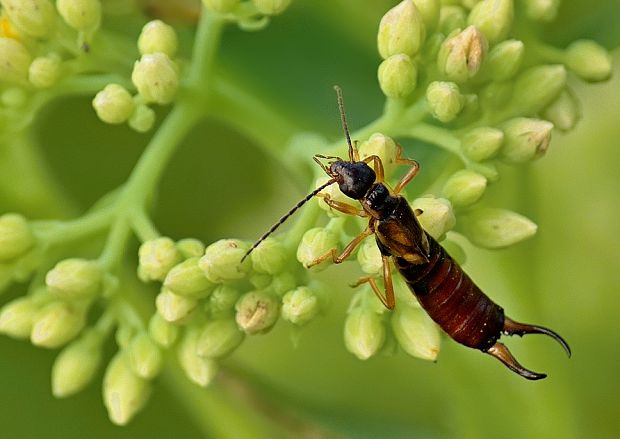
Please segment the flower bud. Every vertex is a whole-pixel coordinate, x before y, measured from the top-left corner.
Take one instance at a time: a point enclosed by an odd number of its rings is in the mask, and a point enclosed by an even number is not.
[[[402,98],[410,94],[416,88],[417,74],[417,70],[409,56],[404,54],[397,54],[391,56],[383,61],[379,67],[378,72],[378,77],[380,88],[387,97],[394,98]]]
[[[287,292],[294,288],[297,284],[297,279],[292,273],[288,272],[283,272],[273,277],[270,287],[277,295],[281,297]]]
[[[83,32],[94,31],[100,26],[102,12],[100,0],[57,0],[56,6],[59,13],[67,24],[74,29]]]
[[[202,0],[203,4],[209,9],[215,12],[222,13],[228,13],[235,9],[240,2],[240,0]]]
[[[164,53],[143,54],[139,61],[136,61],[132,74],[132,81],[140,94],[147,103],[155,103],[163,105],[168,104],[175,98],[179,83],[179,77],[176,66],[170,58]]]
[[[93,331],[89,331],[77,340],[71,343],[61,351],[54,362],[52,369],[52,393],[57,398],[63,398],[77,393],[86,387],[96,374],[102,357],[100,336]]]
[[[391,138],[380,133],[373,133],[367,141],[362,142],[358,149],[361,159],[374,155],[378,156],[381,160],[386,175],[390,175],[397,165],[396,162],[396,154],[397,150],[396,143]],[[338,188],[335,184],[334,187]]]
[[[3,12],[7,15],[12,25],[21,33],[30,37],[43,37],[49,34],[53,27],[55,15],[52,3],[48,0],[0,0]]]
[[[440,0],[413,0],[413,1],[421,16],[423,20],[427,33],[429,34],[433,33],[437,26],[439,22],[440,6],[441,8]]]
[[[443,187],[442,192],[443,196],[449,199],[454,206],[461,207],[468,206],[478,201],[485,191],[487,183],[487,179],[482,175],[474,171],[464,169],[456,172],[447,180]]]
[[[456,242],[449,239],[445,239],[447,240],[442,241],[441,245],[448,254],[455,261],[462,266],[467,260],[467,256],[464,249]]]
[[[129,127],[139,133],[144,133],[150,130],[153,126],[155,124],[156,116],[155,112],[151,108],[144,104],[137,104],[135,108],[128,121]]]
[[[49,292],[64,300],[75,300],[93,297],[101,291],[102,273],[101,268],[97,262],[83,259],[74,258],[60,261],[55,267],[46,274],[45,282]]]
[[[486,53],[488,44],[483,34],[475,26],[469,26],[465,30],[447,38],[441,45],[437,58],[437,65],[440,73],[449,79],[460,83],[465,82],[477,74],[481,66]]]
[[[39,311],[39,307],[33,299],[29,297],[23,297],[14,300],[4,305],[0,312],[0,333],[7,335],[14,338],[21,339],[29,338],[35,318]]]
[[[18,86],[10,86],[2,91],[0,94],[0,103],[7,107],[15,109],[20,109],[25,107],[29,99],[28,95],[24,89]],[[5,119],[1,120],[4,122]]]
[[[310,322],[321,310],[321,302],[315,291],[305,286],[301,286],[286,293],[282,299],[282,315],[283,319],[300,326]]]
[[[466,22],[466,14],[464,9],[460,6],[446,5],[441,7],[439,22],[439,31],[446,35],[450,34],[457,29],[464,29]]]
[[[175,294],[166,288],[163,288],[156,298],[156,307],[158,312],[167,322],[174,323],[180,322],[189,315],[195,309],[198,304],[197,300],[195,299]]]
[[[192,298],[197,299],[205,297],[213,290],[214,284],[206,278],[204,273],[199,266],[200,257],[194,257],[186,260],[173,267],[169,272],[166,277],[163,285],[175,294]]]
[[[29,68],[29,82],[38,88],[46,88],[50,87],[56,83],[61,73],[61,62],[59,58],[55,56],[48,56],[44,57],[38,57],[33,60]]]
[[[522,41],[512,39],[501,42],[491,49],[483,67],[486,73],[495,81],[504,81],[510,79],[516,74],[522,63],[525,47]]]
[[[473,244],[480,247],[492,249],[504,248],[531,237],[537,232],[537,225],[527,218],[514,212],[508,210],[495,208],[481,208],[472,210],[469,214],[463,216],[461,225],[464,233]]]
[[[140,279],[144,281],[158,280],[163,281],[170,270],[181,261],[182,257],[173,240],[166,237],[162,237],[146,241],[139,247],[139,261],[138,270]]]
[[[391,9],[383,16],[379,26],[378,37],[378,49],[381,56],[386,59],[393,55],[401,53],[409,56],[413,56],[418,53],[424,43],[425,35],[425,28],[422,16],[412,0],[404,0]]]
[[[566,89],[559,95],[557,99],[546,108],[543,113],[543,118],[553,123],[554,127],[560,130],[565,131],[571,130],[577,123],[581,117],[581,111],[579,102],[570,90]]]
[[[150,337],[160,346],[164,348],[168,348],[174,344],[178,336],[179,328],[165,320],[160,314],[154,313],[149,321],[148,332]]]
[[[424,310],[408,306],[401,306],[396,309],[391,319],[392,329],[397,340],[402,349],[410,355],[421,359],[433,361],[436,359],[440,349],[440,334],[436,325],[425,312]]]
[[[145,333],[140,333],[133,338],[127,349],[129,364],[132,370],[138,377],[149,380],[157,376],[161,369],[163,360],[162,355],[159,349],[152,339]]]
[[[92,102],[93,107],[95,110],[99,119],[109,124],[119,124],[127,121],[133,115],[135,106],[132,97],[125,88],[117,84],[108,84],[104,89],[98,92]]]
[[[578,40],[569,45],[566,51],[565,57],[567,67],[582,79],[591,82],[595,82],[607,80],[611,76],[612,68],[611,58],[607,50],[595,42],[590,40]]]
[[[412,209],[420,209],[424,212],[417,217],[424,230],[435,239],[439,241],[444,237],[447,232],[453,228],[456,223],[456,219],[453,212],[451,204],[449,201],[443,198],[435,198],[431,196],[425,196],[414,200],[412,204]]]
[[[115,341],[117,345],[124,351],[128,347],[136,333],[135,328],[129,324],[124,322],[120,322],[115,332]]]
[[[199,330],[190,327],[185,334],[177,352],[179,362],[187,377],[193,382],[201,387],[205,387],[211,383],[217,374],[219,367],[217,363],[211,359],[201,357],[197,355],[197,343],[199,336]]]
[[[331,184],[318,193],[320,194],[329,196],[330,199],[335,201],[349,203],[350,199],[340,191],[337,184]],[[328,213],[328,215],[333,217],[344,216],[345,214],[333,209],[325,202],[323,198],[317,197],[317,201],[320,208],[321,208]],[[331,177],[325,175],[320,177],[316,180],[315,187],[317,188],[322,185],[326,183]]]
[[[150,54],[158,52],[164,53],[171,58],[176,54],[178,44],[176,32],[173,27],[160,20],[152,20],[143,27],[138,40],[138,48],[141,55]]]
[[[219,319],[207,323],[202,329],[198,338],[196,348],[196,352],[200,357],[215,358],[219,358],[228,354],[238,347],[243,340],[245,335],[239,328],[234,320],[230,319]]]
[[[516,81],[511,103],[514,108],[518,109],[519,114],[532,114],[537,113],[554,101],[563,89],[565,88],[567,76],[566,70],[563,65],[543,65],[531,68],[520,74]]]
[[[501,41],[506,38],[512,26],[514,14],[513,0],[483,0],[475,5],[468,17],[468,24],[475,26],[483,33],[488,41],[493,44]]]
[[[309,264],[310,264],[333,248],[335,248],[338,243],[338,237],[335,232],[328,228],[316,227],[305,232],[297,250],[297,260],[307,268]],[[318,269],[324,269],[332,262],[329,258],[320,264],[314,267]]]
[[[271,238],[267,238],[261,242],[257,248],[250,254],[254,270],[259,273],[276,274],[282,271],[288,258],[283,244],[278,240]]]
[[[546,151],[550,143],[553,124],[545,120],[526,118],[514,118],[501,125],[505,135],[505,140],[500,152],[502,159],[509,163],[523,163],[541,157]]]
[[[224,239],[215,242],[207,247],[204,256],[200,259],[199,264],[205,275],[211,282],[219,283],[243,278],[251,271],[252,267],[250,258],[246,258],[242,263],[241,260],[249,248],[249,245],[243,241],[231,239]]]
[[[239,327],[245,332],[250,335],[262,332],[267,332],[277,321],[279,314],[279,303],[275,296],[263,291],[253,291],[243,295],[236,304],[236,321]]]
[[[492,82],[483,87],[479,94],[481,105],[487,112],[492,112],[500,109],[503,110],[506,108],[506,103],[512,99],[513,89],[513,81],[505,81],[503,82]]]
[[[220,285],[214,290],[209,298],[209,309],[213,317],[217,318],[221,318],[232,315],[235,305],[239,298],[240,294],[237,290],[227,285]]]
[[[479,127],[471,130],[463,136],[461,144],[463,151],[469,158],[475,161],[482,161],[491,158],[499,151],[504,139],[504,132],[498,129],[489,127]]]
[[[117,425],[126,425],[143,406],[150,394],[150,389],[148,381],[135,375],[129,364],[126,354],[119,352],[114,357],[109,364],[106,370],[103,382],[103,400],[108,412],[108,416],[113,423]]]
[[[366,273],[370,274],[379,273],[382,269],[383,263],[381,253],[374,239],[366,239],[361,245],[357,254],[357,260],[362,270]]]
[[[30,336],[31,342],[37,346],[49,348],[56,348],[63,345],[75,337],[82,329],[85,323],[85,315],[84,311],[68,304],[63,302],[53,302],[46,306],[34,317],[33,322],[34,322]]]
[[[464,98],[460,92],[458,85],[452,82],[433,81],[428,87],[426,93],[426,98],[432,114],[435,118],[445,123],[452,121],[462,111],[464,104]]]
[[[348,315],[345,321],[344,334],[345,345],[348,351],[352,353],[361,360],[366,360],[376,354],[383,345],[386,337],[386,329],[381,315],[371,310],[357,307],[352,310]]]
[[[561,1],[559,0],[525,0],[525,8],[527,16],[531,19],[536,21],[549,22],[553,21],[556,18]]]
[[[200,240],[192,238],[188,238],[180,240],[176,243],[176,246],[179,251],[184,259],[188,259],[192,257],[199,257],[203,255],[205,251],[205,246]]]
[[[34,244],[34,238],[29,225],[26,219],[22,215],[13,213],[8,213],[0,216],[0,262],[10,262],[24,255]]]
[[[12,38],[0,37],[0,61],[0,83],[18,83],[27,79],[29,67],[32,59],[30,54],[26,48],[18,41]]]
[[[260,13],[267,15],[276,15],[280,14],[286,10],[290,4],[292,0],[252,0],[252,2]]]

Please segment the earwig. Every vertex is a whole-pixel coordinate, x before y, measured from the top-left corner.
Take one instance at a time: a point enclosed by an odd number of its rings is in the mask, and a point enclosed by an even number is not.
[[[392,191],[385,185],[382,162],[378,156],[370,156],[360,160],[358,151],[352,143],[346,121],[342,93],[339,87],[335,87],[343,129],[348,146],[349,160],[345,161],[339,157],[315,155],[314,159],[331,179],[303,199],[281,219],[250,248],[244,258],[298,209],[313,196],[323,196],[324,200],[330,207],[343,213],[361,216],[369,219],[368,227],[352,240],[339,255],[335,247],[310,263],[309,267],[330,259],[335,263],[343,262],[365,238],[373,234],[382,256],[385,294],[381,292],[372,276],[361,277],[355,285],[369,283],[374,293],[389,310],[396,306],[389,262],[390,258],[414,295],[431,318],[455,341],[468,347],[477,349],[494,357],[514,372],[527,379],[534,380],[545,378],[546,374],[534,372],[523,367],[514,357],[506,346],[499,341],[501,335],[545,334],[559,343],[570,358],[571,350],[567,343],[559,334],[545,327],[515,322],[506,316],[503,309],[483,293],[480,289],[434,238],[424,231],[416,217],[421,211],[413,211],[404,197],[399,194],[418,172],[419,166],[416,161],[401,157],[402,149],[397,145],[396,163],[410,166],[408,171]],[[337,183],[341,192],[348,197],[361,203],[362,210],[350,204],[333,200],[319,192],[332,183]],[[318,159],[330,159],[328,168]],[[372,162],[374,169],[368,165]]]

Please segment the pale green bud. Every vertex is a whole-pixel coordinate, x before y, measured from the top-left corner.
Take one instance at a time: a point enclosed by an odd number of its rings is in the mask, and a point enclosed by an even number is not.
[[[461,144],[463,151],[469,158],[475,161],[481,161],[491,158],[499,151],[504,139],[504,132],[498,129],[490,127],[479,127],[471,130],[463,136]]]
[[[252,0],[252,2],[260,13],[267,15],[276,15],[280,14],[286,10],[290,4],[292,0]]]
[[[199,356],[210,358],[219,358],[228,354],[238,347],[244,339],[245,335],[239,328],[234,320],[230,319],[219,319],[207,323],[202,329],[197,341],[196,352]]]
[[[59,13],[67,24],[74,29],[82,32],[95,31],[100,25],[102,12],[100,0],[57,0],[56,6]]]
[[[352,353],[361,360],[366,360],[376,354],[383,345],[386,337],[386,329],[383,323],[382,316],[374,311],[362,308],[354,308],[348,315],[345,321],[344,336],[345,345],[348,351]]]
[[[153,280],[163,281],[170,270],[181,261],[182,256],[172,239],[165,237],[162,237],[145,241],[140,247],[138,253],[139,258],[138,271],[140,279],[146,282]]]
[[[514,212],[508,210],[495,208],[480,208],[472,210],[468,215],[464,215],[462,219],[462,227],[465,235],[477,246],[492,249],[504,248],[531,237],[537,232],[537,225],[527,218]]]
[[[338,236],[335,232],[328,228],[316,227],[305,232],[297,250],[297,260],[307,268],[309,264],[313,262],[318,258],[337,246],[338,242]],[[320,264],[314,267],[320,269],[326,268],[332,261],[329,258]]]
[[[14,338],[21,339],[29,338],[34,323],[34,319],[37,315],[39,311],[39,307],[33,299],[29,297],[22,297],[14,300],[4,305],[0,312],[0,333],[7,335]]]
[[[273,277],[270,287],[277,295],[282,296],[287,292],[292,289],[297,285],[297,281],[296,276],[289,272],[283,272]]]
[[[374,239],[366,239],[361,245],[357,254],[357,260],[362,270],[366,273],[370,274],[379,273],[382,269],[383,263],[380,251]]]
[[[452,121],[462,110],[464,106],[464,98],[460,92],[458,85],[452,82],[435,81],[428,85],[426,92],[426,98],[432,114],[435,118],[445,123]]]
[[[8,213],[0,216],[0,262],[10,262],[22,256],[34,245],[35,241],[31,230],[27,220],[22,215],[13,213]]]
[[[552,103],[544,110],[543,115],[544,119],[548,120],[553,123],[554,127],[560,130],[565,131],[571,130],[577,123],[581,117],[581,111],[579,102],[572,92],[568,90],[564,90],[553,103]]]
[[[516,74],[522,63],[525,47],[522,41],[512,39],[501,42],[491,49],[483,67],[484,70],[493,81],[502,81],[510,79]]]
[[[148,381],[137,376],[132,370],[129,364],[126,354],[119,352],[114,357],[109,364],[106,370],[103,382],[103,400],[108,412],[108,416],[113,423],[117,425],[126,425],[144,405],[148,398],[150,393],[150,387]]]
[[[193,257],[199,257],[203,255],[205,251],[205,246],[200,240],[192,238],[188,238],[180,240],[176,243],[177,250],[179,250],[183,258],[187,259]]]
[[[358,149],[361,159],[374,155],[378,156],[381,160],[386,176],[389,176],[397,166],[396,161],[396,157],[397,149],[396,144],[391,138],[380,133],[373,133],[367,141],[362,142]],[[337,184],[332,187],[337,188]]]
[[[556,18],[561,2],[560,0],[525,0],[526,15],[534,21],[551,22]]]
[[[383,61],[379,67],[378,72],[378,77],[380,88],[387,97],[396,98],[402,98],[410,94],[415,89],[417,81],[417,70],[409,56],[404,54],[397,54],[391,56]]]
[[[203,4],[209,9],[215,12],[222,13],[228,13],[235,9],[240,2],[240,0],[202,0]]]
[[[179,328],[167,321],[158,313],[154,313],[149,322],[148,332],[150,337],[159,345],[164,348],[168,348],[173,345],[177,338],[179,333]]]
[[[76,258],[61,260],[56,266],[46,274],[45,282],[49,292],[64,300],[75,300],[93,297],[100,292],[103,273],[98,263],[94,261]]]
[[[452,258],[455,261],[462,266],[467,261],[467,256],[464,249],[456,242],[449,239],[445,239],[447,240],[442,241],[441,245],[444,249]]]
[[[567,73],[564,65],[544,65],[531,68],[520,74],[516,81],[513,94],[511,105],[515,108],[519,109],[519,114],[532,114],[537,113],[554,101],[560,93],[565,88],[567,77]]]
[[[419,12],[424,22],[424,24],[428,34],[433,33],[439,23],[439,19],[441,3],[440,0],[413,0],[413,1]]]
[[[505,81],[503,82],[492,82],[483,87],[479,95],[481,106],[488,111],[496,111],[499,109],[505,109],[507,103],[512,99],[513,87],[513,81]]]
[[[178,44],[176,32],[173,27],[160,20],[152,20],[143,27],[138,40],[138,48],[141,55],[159,52],[163,53],[172,58],[176,53]]]
[[[92,102],[92,105],[96,112],[99,119],[110,124],[118,124],[126,122],[133,115],[135,106],[132,97],[125,88],[117,84],[108,84],[105,88],[97,93]]]
[[[185,334],[177,352],[179,362],[187,377],[196,384],[202,387],[208,386],[213,380],[217,374],[219,367],[218,363],[211,359],[200,357],[197,353],[197,344],[199,336],[199,330],[191,327]]]
[[[437,58],[437,65],[440,73],[453,81],[461,83],[465,82],[477,74],[485,57],[488,45],[484,36],[475,26],[470,26],[460,32],[447,38],[441,45]]]
[[[134,337],[126,350],[130,366],[133,371],[138,377],[149,380],[158,375],[161,369],[163,361],[160,350],[151,338],[145,333],[140,333]]]
[[[424,230],[435,239],[439,241],[444,237],[447,232],[453,228],[456,223],[456,219],[449,201],[443,198],[436,198],[429,196],[425,196],[414,200],[412,204],[412,209],[420,209],[424,212],[417,217]]]
[[[611,76],[612,68],[611,56],[607,50],[595,42],[590,40],[578,40],[569,45],[566,51],[565,58],[567,67],[582,79],[588,81],[595,82],[607,80]]]
[[[56,348],[63,345],[75,337],[82,329],[85,323],[85,314],[83,310],[63,302],[53,302],[46,306],[34,317],[33,322],[34,322],[30,336],[31,342],[37,346],[49,348]]]
[[[310,322],[321,310],[321,302],[316,292],[309,287],[301,286],[285,294],[282,299],[282,315],[283,319],[300,326]]]
[[[148,131],[152,128],[155,123],[156,117],[155,111],[148,106],[144,104],[137,104],[135,108],[128,121],[129,127],[136,131],[140,133],[144,133]]]
[[[29,97],[25,90],[18,86],[12,86],[7,88],[0,93],[0,103],[7,107],[14,108],[16,109],[25,107],[28,101]]]
[[[119,326],[117,328],[115,332],[115,340],[117,345],[123,350],[127,348],[131,342],[136,333],[135,328],[128,324],[124,322],[119,322]]]
[[[32,60],[31,56],[27,49],[18,41],[12,38],[0,37],[0,61],[0,83],[18,83],[27,79],[29,67]]]
[[[212,316],[219,318],[232,315],[236,303],[239,298],[240,294],[237,290],[227,285],[220,285],[214,290],[209,298],[209,306]]]
[[[265,274],[257,273],[250,276],[249,280],[252,285],[256,289],[262,289],[266,288],[270,285],[272,277],[271,275]]]
[[[156,298],[156,307],[159,314],[167,321],[171,323],[176,323],[180,322],[189,315],[195,309],[198,304],[197,300],[192,298],[181,296],[173,293],[166,288],[163,288]]]
[[[505,140],[500,152],[501,158],[509,163],[523,163],[541,157],[546,151],[550,143],[553,124],[545,120],[526,118],[514,118],[501,125],[505,135]]]
[[[424,310],[408,306],[401,306],[396,309],[391,319],[392,329],[397,340],[402,349],[410,355],[421,359],[435,361],[440,350],[440,333],[436,325],[428,316]]]
[[[487,180],[484,176],[474,171],[465,169],[456,172],[447,180],[442,189],[443,196],[449,199],[454,206],[463,207],[468,206],[478,201],[482,196],[486,188]]]
[[[199,266],[200,257],[194,257],[188,259],[173,267],[167,275],[163,285],[172,292],[179,295],[197,299],[205,297],[212,291],[214,284],[206,278],[204,273]]]
[[[236,321],[239,327],[246,333],[251,335],[261,332],[267,332],[277,321],[279,314],[279,304],[277,299],[274,295],[264,291],[253,291],[243,295],[236,304]]]
[[[162,53],[143,54],[139,61],[136,61],[132,74],[132,81],[140,94],[147,103],[155,103],[163,105],[168,104],[173,101],[176,95],[179,83],[179,77],[176,65],[166,54]]]
[[[205,254],[199,261],[199,265],[209,280],[213,282],[218,283],[240,279],[249,274],[252,268],[251,259],[247,258],[242,262],[240,261],[250,247],[248,243],[239,240],[231,239],[222,239],[206,247]]]
[[[29,68],[29,80],[36,88],[48,88],[56,83],[61,73],[61,62],[59,58],[55,56],[48,56],[44,57],[38,57],[33,60]]]
[[[261,242],[257,248],[250,254],[254,270],[259,273],[276,274],[282,271],[288,258],[284,245],[278,240],[271,238],[267,238]]]
[[[378,37],[378,50],[381,56],[386,59],[393,55],[401,53],[406,55],[413,56],[419,52],[424,42],[426,32],[422,16],[412,0],[404,0],[391,9],[383,16],[379,26]]]
[[[86,387],[95,376],[101,361],[102,354],[101,349],[101,340],[99,335],[94,332],[90,331],[63,349],[57,357],[52,368],[52,393],[57,398],[62,398],[70,396],[77,393]]]
[[[30,37],[43,37],[49,34],[53,27],[55,15],[52,3],[48,0],[0,0],[3,11],[8,17],[12,25],[20,32]]]
[[[350,199],[340,191],[337,184],[331,184],[324,189],[318,194],[328,195],[330,199],[336,201],[341,202],[350,203]],[[325,202],[323,198],[317,197],[317,201],[320,208],[321,208],[329,214],[329,216],[336,217],[346,215],[334,209],[333,209]],[[326,183],[331,178],[325,175],[320,177],[316,180],[315,187],[317,188],[322,185]]]
[[[502,41],[509,33],[512,26],[514,11],[513,0],[483,0],[474,6],[468,17],[468,24],[476,26],[485,36],[490,43],[496,43]]]
[[[439,29],[443,34],[448,35],[457,29],[462,29],[465,27],[467,15],[463,7],[452,5],[441,6],[439,22]]]

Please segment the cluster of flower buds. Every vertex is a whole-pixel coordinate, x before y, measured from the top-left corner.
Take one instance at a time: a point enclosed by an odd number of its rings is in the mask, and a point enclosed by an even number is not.
[[[244,1],[240,0],[202,0],[203,5],[211,11],[221,15],[227,19],[237,23],[243,30],[252,31],[263,29],[269,22],[269,17],[281,14],[288,8],[292,0],[248,0]]]

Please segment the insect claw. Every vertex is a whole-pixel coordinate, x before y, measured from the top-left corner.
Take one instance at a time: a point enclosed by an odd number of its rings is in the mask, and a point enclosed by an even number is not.
[[[537,373],[523,367],[514,357],[506,346],[500,342],[496,342],[493,346],[486,351],[486,353],[496,358],[514,372],[527,379],[532,380],[538,380],[546,378],[547,375],[543,373]]]
[[[545,327],[525,324],[513,321],[513,320],[505,316],[503,332],[508,335],[517,335],[522,336],[526,334],[544,334],[549,336],[559,343],[563,348],[570,359],[571,356],[571,350],[567,342],[558,334],[552,330]]]

